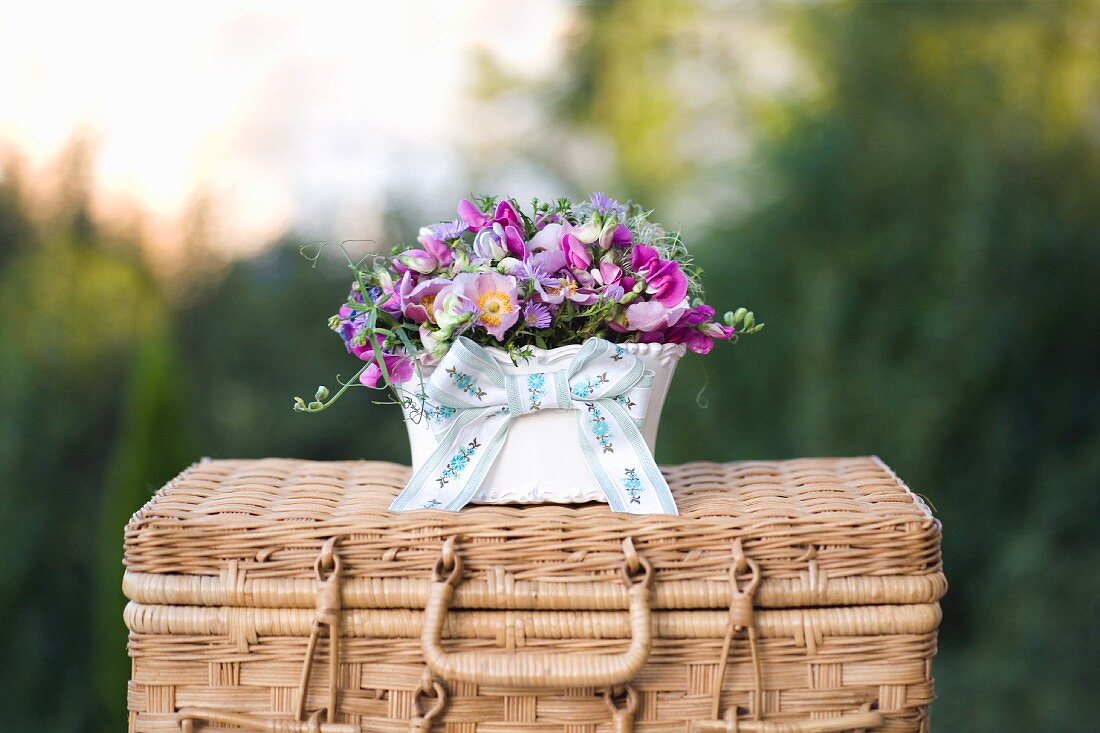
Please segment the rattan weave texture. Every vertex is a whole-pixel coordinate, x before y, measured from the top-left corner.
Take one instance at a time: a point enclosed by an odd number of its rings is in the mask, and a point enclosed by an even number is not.
[[[829,731],[828,722],[880,715],[882,731],[927,731],[940,596],[945,590],[939,552],[940,526],[923,503],[877,458],[767,462],[699,463],[663,467],[682,513],[679,517],[615,515],[605,505],[468,508],[457,514],[425,511],[396,515],[384,511],[408,478],[408,467],[376,462],[314,462],[278,459],[202,462],[185,471],[136,514],[126,529],[126,612],[134,670],[128,697],[131,731],[177,731],[194,724],[179,711],[202,710],[251,715],[277,730],[295,715],[302,664],[319,607],[315,565],[326,541],[336,537],[341,576],[334,617],[342,641],[334,669],[340,691],[329,731],[408,731],[425,673],[424,648],[419,637],[444,539],[456,537],[465,572],[442,623],[443,652],[609,655],[622,653],[631,637],[628,584],[621,579],[626,538],[652,568],[652,650],[631,684],[638,700],[629,720],[640,733],[698,730],[727,730],[714,720],[716,674],[722,709],[741,710],[740,731]],[[604,733],[623,721],[611,714],[596,684],[520,688],[451,679],[448,704],[431,729],[461,733],[533,732]],[[753,599],[762,690],[755,693],[750,650],[743,632],[730,636],[731,548],[736,542],[759,568],[761,580]],[[305,710],[324,707],[331,691],[321,671],[311,677]],[[313,663],[319,671],[329,666],[328,639],[321,638]],[[724,673],[719,672],[724,638],[732,646]],[[228,729],[194,723],[197,730]]]

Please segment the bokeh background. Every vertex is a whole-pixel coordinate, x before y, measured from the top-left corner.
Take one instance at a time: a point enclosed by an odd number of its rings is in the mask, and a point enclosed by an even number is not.
[[[269,3],[28,5],[0,22],[0,680],[3,731],[121,731],[127,663],[120,591],[121,526],[160,484],[199,456],[408,459],[397,411],[358,391],[321,416],[295,415],[290,398],[356,369],[325,324],[346,291],[346,272],[335,257],[314,269],[297,253],[304,242],[370,239],[383,248],[414,238],[419,224],[452,218],[458,197],[476,192],[548,197],[600,190],[646,203],[689,241],[708,273],[709,299],[720,308],[748,304],[768,326],[761,335],[683,363],[669,400],[658,458],[665,461],[878,453],[934,505],[944,524],[945,565],[950,581],[935,677],[934,726],[943,731],[1087,731],[1100,721],[1100,127],[1100,2],[701,2],[642,0],[576,4],[548,1],[283,6]]]

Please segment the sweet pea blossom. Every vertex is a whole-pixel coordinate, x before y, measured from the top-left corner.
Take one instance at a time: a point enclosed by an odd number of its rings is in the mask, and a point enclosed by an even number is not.
[[[660,258],[656,249],[643,244],[634,244],[631,254],[631,267],[634,272],[642,277],[646,284],[645,292],[653,297],[656,301],[668,306],[676,305],[686,296],[688,289],[688,281],[677,262]]]
[[[511,202],[505,199],[498,202],[494,214],[490,217],[487,212],[481,212],[473,203],[466,199],[461,199],[458,209],[459,218],[466,224],[469,231],[476,232],[493,223],[498,223],[504,228],[511,226],[518,231],[522,229],[522,223],[517,211]]]
[[[445,222],[421,228],[418,234],[418,241],[428,253],[436,259],[441,266],[449,266],[453,261],[453,253],[448,243],[460,238],[465,229],[465,225],[456,219],[452,222]]]
[[[567,226],[563,228],[560,240],[560,247],[565,256],[566,263],[572,268],[586,270],[591,263],[592,257],[587,245],[595,241],[599,236],[598,231],[588,240],[589,233],[580,228]]]
[[[406,356],[391,353],[384,350],[383,345],[383,336],[376,335],[372,338],[368,338],[362,346],[352,343],[351,350],[361,360],[370,362],[359,378],[360,383],[367,387],[376,388],[383,374],[375,359],[375,349],[380,353],[391,382],[396,384],[405,382],[411,379],[415,371],[412,360]]]
[[[628,330],[648,333],[661,331],[675,324],[690,308],[685,300],[673,307],[668,307],[656,301],[634,302],[625,309],[626,321],[625,325]]]
[[[530,253],[536,253],[550,251],[562,251],[561,239],[564,232],[564,228],[562,224],[553,222],[547,224],[530,239],[527,244],[527,248]]]
[[[619,301],[625,296],[625,288],[624,281],[628,281],[630,286],[633,287],[633,279],[624,277],[622,269],[611,261],[605,260],[600,263],[599,267],[590,271],[594,281],[603,287],[602,298],[606,300]]]
[[[396,261],[408,269],[423,274],[430,273],[439,267],[439,261],[431,254],[425,250],[421,249],[411,249],[397,254]]]
[[[474,238],[473,251],[476,257],[484,261],[498,261],[509,255],[522,257],[524,253],[524,242],[516,227],[511,225],[503,225],[497,221],[481,229]]]

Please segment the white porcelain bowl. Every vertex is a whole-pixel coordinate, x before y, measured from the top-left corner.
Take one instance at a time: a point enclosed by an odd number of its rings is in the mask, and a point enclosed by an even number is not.
[[[544,410],[514,418],[503,448],[472,501],[480,504],[606,502],[606,498],[588,469],[580,449],[575,410]],[[661,411],[677,362],[687,349],[681,344],[627,344],[619,344],[628,352],[640,358],[649,370],[655,373],[646,419],[640,430],[646,443],[654,452]],[[534,357],[514,368],[504,349],[488,348],[488,352],[503,365],[520,373],[540,372],[563,367],[582,346],[575,344],[547,350],[534,348]],[[418,470],[436,448],[436,439],[426,420],[412,421],[406,409],[405,415],[411,450],[413,471]],[[427,379],[433,368],[422,368],[423,378]],[[416,393],[416,388],[406,385],[406,389]]]

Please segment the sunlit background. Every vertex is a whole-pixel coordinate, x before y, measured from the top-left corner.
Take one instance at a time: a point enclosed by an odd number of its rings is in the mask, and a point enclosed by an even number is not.
[[[684,361],[667,404],[659,461],[878,453],[934,504],[945,526],[945,565],[952,587],[945,601],[933,725],[943,731],[1086,731],[1100,719],[1100,204],[1100,2],[512,2],[394,3],[36,4],[3,11],[0,25],[0,689],[4,690],[3,731],[111,731],[124,729],[127,662],[121,614],[121,527],[160,484],[200,456],[408,459],[398,414],[359,391],[319,417],[294,414],[290,400],[357,368],[325,325],[347,289],[336,258],[312,268],[297,252],[303,242],[363,239],[382,249],[413,238],[420,224],[453,218],[456,199],[475,192],[547,197],[601,190],[651,206],[694,247],[715,306],[750,305],[768,329],[743,344]]]

